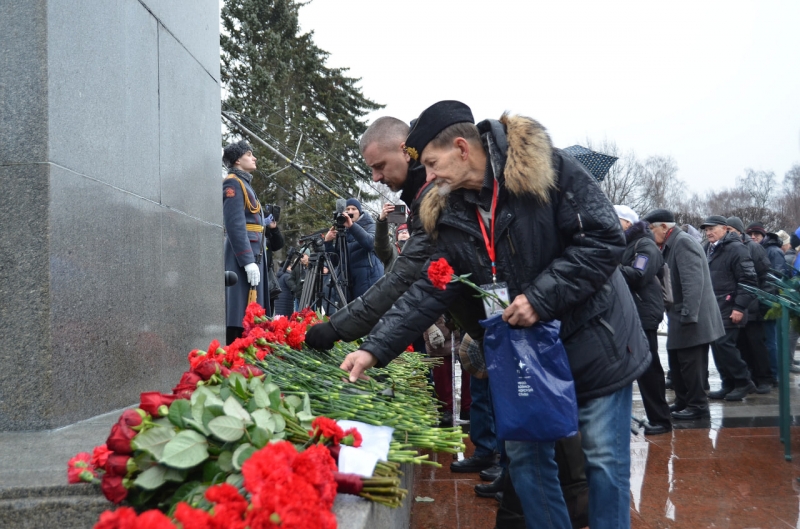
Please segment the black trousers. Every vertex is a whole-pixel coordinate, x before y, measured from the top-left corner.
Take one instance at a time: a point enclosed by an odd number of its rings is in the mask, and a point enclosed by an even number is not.
[[[772,379],[769,358],[769,353],[767,348],[764,325],[764,321],[751,321],[744,328],[740,330],[737,342],[737,346],[750,371],[752,378],[757,385],[766,384],[771,384]]]
[[[657,330],[644,330],[650,348],[651,362],[647,370],[637,380],[648,421],[651,425],[661,425],[669,427],[671,423],[671,417],[665,394],[665,377],[658,353]]]
[[[680,407],[684,407],[692,409],[708,409],[707,395],[703,389],[704,364],[703,357],[707,358],[709,344],[700,344],[692,347],[677,349],[668,349],[668,359],[672,382],[676,397],[675,403]]]
[[[736,345],[740,330],[738,327],[726,329],[726,333],[721,337],[711,344],[713,357],[722,382],[722,387],[730,389],[746,386],[750,380],[750,376],[747,365],[743,359],[739,350]]]

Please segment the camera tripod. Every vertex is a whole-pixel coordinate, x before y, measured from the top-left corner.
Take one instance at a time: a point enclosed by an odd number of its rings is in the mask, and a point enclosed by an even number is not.
[[[312,254],[309,259],[309,269],[307,273],[299,303],[300,308],[310,307],[314,310],[320,310],[331,313],[330,306],[338,310],[348,303],[348,297],[344,294],[348,291],[348,254],[345,231],[337,227],[335,243],[339,257],[338,268],[333,266],[329,253],[323,252]],[[328,278],[335,289],[337,300],[331,299],[331,289],[326,289],[325,282]],[[324,268],[328,268],[327,278],[324,272]]]

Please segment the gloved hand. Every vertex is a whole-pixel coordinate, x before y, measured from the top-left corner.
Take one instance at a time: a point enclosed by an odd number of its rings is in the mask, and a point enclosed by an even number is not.
[[[329,350],[333,347],[335,341],[341,339],[329,321],[311,326],[306,333],[306,337],[305,338],[306,344],[315,349],[324,351]]]
[[[245,265],[244,269],[247,275],[247,280],[250,285],[254,287],[260,283],[260,273],[258,265],[254,263],[249,264]]]
[[[428,341],[433,349],[438,349],[445,345],[445,338],[441,330],[435,325],[431,325],[431,327],[426,331],[428,335]]]

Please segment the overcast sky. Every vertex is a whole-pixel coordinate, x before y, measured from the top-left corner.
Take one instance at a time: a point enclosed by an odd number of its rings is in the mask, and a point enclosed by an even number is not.
[[[409,121],[438,99],[458,99],[471,106],[476,119],[497,118],[505,111],[531,116],[547,127],[557,147],[607,138],[642,158],[652,155],[672,155],[679,165],[679,176],[693,192],[728,186],[748,168],[775,172],[779,180],[800,157],[800,0],[775,1],[569,1],[491,0],[487,1],[403,0],[315,0],[299,11],[303,31],[314,31],[316,45],[330,53],[329,66],[350,68],[350,75],[361,78],[362,93],[387,107],[369,116],[369,121],[386,114]]]

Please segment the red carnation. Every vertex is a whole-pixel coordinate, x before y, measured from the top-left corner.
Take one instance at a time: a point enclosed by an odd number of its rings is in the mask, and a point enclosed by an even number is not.
[[[138,433],[120,421],[116,424],[112,426],[110,434],[106,442],[107,447],[114,452],[121,454],[130,454],[133,452],[131,446],[131,440]]]
[[[428,276],[432,284],[438,289],[445,290],[447,284],[451,282],[454,271],[445,258],[441,258],[429,264],[428,272]]]
[[[94,529],[125,529],[135,527],[135,522],[137,518],[135,510],[129,507],[121,507],[113,511],[104,511],[95,525]]]
[[[137,520],[137,527],[152,529],[176,529],[176,526],[172,523],[171,519],[162,512],[156,509],[151,509],[140,514]]]
[[[355,447],[360,447],[363,441],[363,439],[361,435],[356,428],[351,428],[344,431],[344,435],[341,442],[343,444]]]
[[[92,455],[82,451],[68,461],[68,483],[74,484],[83,481],[81,475],[84,471],[88,471],[94,475],[94,468],[90,463]]]
[[[265,309],[257,303],[252,303],[247,306],[244,318],[243,319],[243,324],[244,332],[246,333],[262,321],[266,314]]]
[[[310,434],[313,438],[320,434],[327,440],[331,440],[335,444],[339,444],[341,440],[344,436],[344,432],[340,426],[332,419],[325,417],[317,417],[312,422],[312,426],[314,429]]]
[[[201,362],[206,359],[207,355],[205,352],[198,349],[194,349],[189,353],[188,358],[191,370],[193,369]]]
[[[174,516],[175,520],[181,523],[184,529],[212,529],[216,527],[210,514],[205,510],[193,508],[184,502],[179,502],[176,508]]]
[[[176,396],[163,394],[159,392],[144,392],[140,394],[140,408],[154,417],[165,416],[167,413],[160,413],[158,409],[162,406],[170,407],[168,406],[179,397]]]
[[[128,472],[127,465],[132,456],[116,453],[112,453],[108,458],[105,468],[107,474],[114,476],[126,476]]]
[[[94,448],[91,461],[92,466],[96,468],[100,468],[104,469],[108,458],[112,451],[108,449],[107,445],[103,444]]]
[[[286,341],[289,346],[296,350],[300,350],[305,340],[305,326],[298,324],[288,333]]]
[[[127,497],[128,491],[123,484],[123,476],[113,476],[109,474],[105,474],[102,479],[101,486],[101,490],[106,498],[114,503],[119,504]]]

